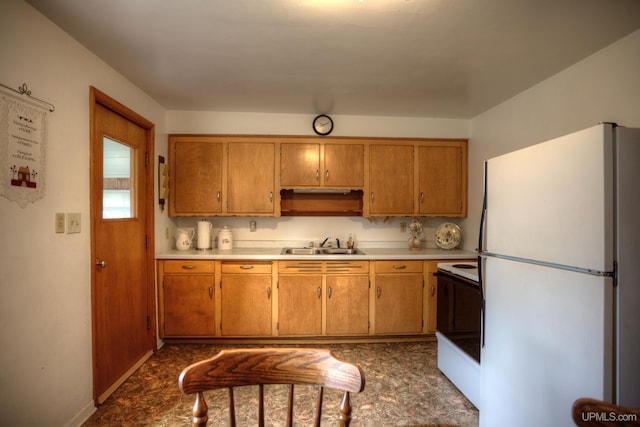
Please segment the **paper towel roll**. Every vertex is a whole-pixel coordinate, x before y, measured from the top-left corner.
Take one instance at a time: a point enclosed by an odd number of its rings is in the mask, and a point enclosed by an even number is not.
[[[197,249],[207,249],[211,248],[211,235],[212,223],[207,221],[198,221],[197,232]]]

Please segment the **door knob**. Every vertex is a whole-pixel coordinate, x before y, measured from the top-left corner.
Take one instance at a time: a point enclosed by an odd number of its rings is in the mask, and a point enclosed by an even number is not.
[[[96,266],[103,268],[107,266],[107,265],[106,261],[102,260],[95,259],[97,260],[95,262]]]

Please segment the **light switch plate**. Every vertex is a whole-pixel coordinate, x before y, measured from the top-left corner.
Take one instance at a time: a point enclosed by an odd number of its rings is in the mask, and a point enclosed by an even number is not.
[[[66,218],[67,234],[76,233],[81,233],[81,213],[67,213]]]
[[[55,233],[65,233],[65,213],[63,212],[56,212],[55,215]]]

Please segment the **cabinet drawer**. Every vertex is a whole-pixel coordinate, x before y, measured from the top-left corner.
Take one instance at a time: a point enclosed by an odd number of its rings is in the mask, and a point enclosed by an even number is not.
[[[272,271],[272,263],[267,261],[268,262],[242,261],[236,262],[222,262],[221,266],[221,270],[223,274],[231,274],[235,273],[250,274],[255,274],[259,273],[264,274],[270,274]]]
[[[278,269],[279,273],[297,273],[301,272],[305,273],[321,273],[323,270],[323,265],[322,261],[315,261],[296,260],[292,261],[280,261]]]
[[[349,274],[349,273],[356,274],[364,274],[369,272],[369,261],[326,261],[325,268],[326,266],[326,273],[330,274],[334,273]]]
[[[407,261],[400,260],[396,261],[376,261],[375,269],[376,273],[421,273],[423,270],[423,261]]]
[[[164,273],[210,273],[214,273],[214,261],[174,260],[167,260],[163,261],[162,260]]]

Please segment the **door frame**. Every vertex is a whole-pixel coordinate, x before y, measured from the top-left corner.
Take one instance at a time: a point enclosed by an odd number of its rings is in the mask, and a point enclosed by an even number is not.
[[[90,85],[90,179],[92,179],[97,166],[95,152],[97,146],[101,146],[95,139],[95,124],[96,106],[99,105],[123,117],[144,129],[146,138],[146,160],[147,164],[145,178],[145,188],[146,226],[145,231],[147,239],[146,262],[147,312],[149,320],[147,331],[147,347],[151,353],[157,351],[156,301],[155,282],[155,250],[154,231],[155,227],[154,214],[155,186],[154,174],[155,168],[154,156],[155,124],[94,87]],[[94,195],[90,194],[91,228],[91,292],[92,334],[92,370],[94,377],[97,370],[95,352],[95,335],[96,331],[94,314],[96,301],[95,300],[96,270],[92,260],[96,260],[95,236],[95,225],[93,219],[93,211],[95,207]],[[141,363],[139,363],[126,373],[124,378],[132,374]],[[94,380],[94,400],[97,405],[99,396],[96,395]],[[114,385],[113,390],[121,384],[121,382]]]

